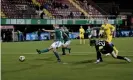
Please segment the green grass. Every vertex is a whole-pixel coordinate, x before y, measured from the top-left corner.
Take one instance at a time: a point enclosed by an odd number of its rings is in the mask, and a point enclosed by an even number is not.
[[[114,59],[110,56],[105,57],[103,54],[103,58],[104,62],[99,64],[94,64],[95,58],[96,60],[96,55],[94,47],[90,47],[88,44],[82,45],[80,45],[78,40],[72,40],[71,46],[72,50],[72,51],[71,55],[61,56],[62,61],[67,63],[69,64],[60,64],[56,62],[56,59],[54,55],[50,52],[39,55],[35,52],[35,48],[42,49],[49,47],[52,42],[53,41],[44,41],[18,42],[2,43],[2,55],[1,53],[2,59],[2,76],[2,80],[133,80],[133,61],[132,63],[128,63],[125,61]],[[115,44],[119,51],[119,55],[126,56],[133,60],[133,38],[115,38],[113,42]],[[18,58],[22,55],[26,57],[26,61],[22,62],[19,62]],[[60,54],[61,54],[61,50],[59,49]],[[87,39],[86,42],[87,44]]]

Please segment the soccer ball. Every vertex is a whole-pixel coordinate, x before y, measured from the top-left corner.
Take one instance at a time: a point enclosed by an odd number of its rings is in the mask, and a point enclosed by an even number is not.
[[[20,56],[19,59],[19,61],[23,62],[25,60],[25,56]]]

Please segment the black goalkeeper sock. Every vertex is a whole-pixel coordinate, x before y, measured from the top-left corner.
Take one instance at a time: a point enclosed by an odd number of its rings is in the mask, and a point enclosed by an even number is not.
[[[120,59],[125,60],[125,58],[121,56],[117,56],[117,59]]]

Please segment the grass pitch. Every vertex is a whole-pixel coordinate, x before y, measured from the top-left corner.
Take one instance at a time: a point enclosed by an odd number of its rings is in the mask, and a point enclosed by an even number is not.
[[[79,40],[72,40],[71,46],[72,50],[70,55],[68,55],[64,56],[60,55],[62,60],[65,64],[57,63],[56,61],[56,57],[54,56],[52,52],[45,53],[40,55],[35,52],[35,49],[43,49],[48,47],[51,45],[52,41],[41,41],[21,42],[16,42],[2,43],[2,55],[1,53],[2,61],[2,71],[1,69],[2,75],[2,80],[133,80],[133,62],[130,63],[128,63],[125,61],[114,59],[110,56],[104,56],[103,54],[103,58],[104,62],[99,64],[95,64],[94,62],[96,59],[96,55],[94,47],[90,47],[88,44],[82,45],[79,44]],[[119,51],[119,55],[128,57],[133,61],[133,38],[115,38],[113,41]],[[17,59],[22,55],[26,57],[26,60],[23,62],[21,62]],[[59,49],[60,54],[61,54],[61,49]],[[88,43],[88,40],[86,40],[86,43]]]

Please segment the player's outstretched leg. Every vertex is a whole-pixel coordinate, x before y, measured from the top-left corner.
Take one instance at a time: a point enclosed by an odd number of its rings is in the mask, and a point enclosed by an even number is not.
[[[115,52],[113,51],[111,54],[113,57],[118,59],[125,60],[128,62],[132,62],[131,61],[129,58],[121,56],[117,56]]]
[[[39,54],[48,52],[53,48],[51,47],[47,48],[43,50],[40,50],[36,49],[36,50],[38,53]]]
[[[37,49],[36,48],[36,52],[39,54],[41,54],[41,51]]]
[[[49,52],[50,49],[46,48],[47,49],[41,50],[36,49],[36,50],[38,53],[39,54],[47,52]]]
[[[127,62],[131,62],[131,60],[129,58],[120,56],[117,56],[117,60],[118,59],[126,60]]]

